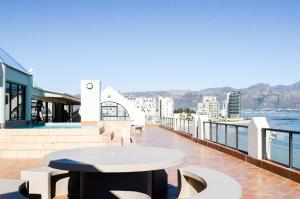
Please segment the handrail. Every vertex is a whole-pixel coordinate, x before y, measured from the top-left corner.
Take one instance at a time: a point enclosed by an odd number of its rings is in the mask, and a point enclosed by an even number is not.
[[[219,124],[223,125],[234,126],[248,128],[248,125],[237,124],[222,122],[217,122],[209,121],[207,122],[203,122],[206,123]]]
[[[271,161],[279,164],[290,168],[294,168],[298,169],[300,168],[294,167],[293,162],[293,144],[294,134],[299,135],[300,135],[300,132],[298,131],[287,130],[270,128],[262,128],[262,159]],[[286,163],[279,162],[275,160],[269,159],[267,153],[267,148],[266,150],[267,144],[267,135],[266,135],[268,131],[271,132],[287,133],[288,135],[288,161],[287,165]]]
[[[225,146],[236,150],[241,152],[247,154],[248,152],[244,150],[239,147],[239,128],[248,128],[248,126],[244,125],[229,124],[225,123],[215,122],[208,121],[210,122],[203,122],[203,129],[206,136],[206,127],[208,127],[204,124],[209,124],[209,140],[205,135],[203,139],[208,140]],[[228,127],[234,127],[235,129],[235,145],[234,147],[229,145],[228,142]],[[219,142],[219,131],[218,126],[220,125],[221,127],[221,125],[225,127],[225,131],[224,133],[225,135],[224,140],[225,138],[224,143]],[[216,125],[216,129],[215,131],[216,137],[215,142],[212,138],[213,133],[212,130],[212,124]]]
[[[288,130],[283,129],[269,128],[262,128],[262,130],[274,131],[278,132],[287,133],[299,134],[300,136],[300,131]]]

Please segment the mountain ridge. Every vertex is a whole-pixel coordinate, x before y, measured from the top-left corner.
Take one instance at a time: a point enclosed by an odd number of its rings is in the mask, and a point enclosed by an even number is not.
[[[240,90],[242,94],[241,98],[242,100],[242,110],[252,110],[254,111],[271,109],[269,110],[278,109],[300,109],[300,81],[295,83],[290,85],[276,85],[272,86],[266,83],[261,83],[255,84],[246,88],[239,89],[226,86],[226,87],[207,88],[198,91],[186,90],[153,91],[125,92],[124,91],[123,95],[133,97],[139,97],[143,96],[147,97],[154,96],[170,97],[174,99],[175,108],[195,108],[198,102],[202,101],[203,96],[208,95],[217,96],[218,101],[224,100],[226,92],[230,90]]]

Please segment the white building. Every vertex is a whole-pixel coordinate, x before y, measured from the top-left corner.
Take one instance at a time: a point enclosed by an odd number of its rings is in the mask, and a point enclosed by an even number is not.
[[[218,102],[216,97],[214,96],[204,96],[202,102],[198,103],[198,107],[197,114],[202,115],[207,115],[211,118],[218,118],[219,116],[219,102]]]
[[[73,105],[79,105],[80,101],[77,97],[63,93],[42,89],[37,87],[33,87],[33,76],[20,64],[1,48],[0,49],[0,128],[7,127],[15,127],[27,125],[37,122],[37,123],[50,122],[68,122],[72,121],[74,114]]]
[[[158,97],[128,97],[128,99],[135,107],[144,112],[146,116],[158,116],[159,108],[159,101]]]
[[[221,103],[221,114],[220,112],[221,117],[226,118],[228,114],[227,112],[228,110],[227,109],[228,103],[227,105],[227,100],[223,100]]]
[[[145,113],[143,112],[139,109],[134,106],[127,98],[122,95],[117,91],[110,87],[105,88],[101,93],[101,120],[130,120],[132,126],[144,126],[145,124]]]
[[[102,92],[100,89],[100,80],[81,80],[81,105],[80,109],[81,119],[81,125],[96,125],[101,121],[128,121],[131,126],[145,126],[145,114],[137,108],[128,100],[117,91],[110,87],[105,88]]]
[[[159,109],[160,113],[159,116],[162,117],[173,117],[174,113],[174,100],[172,98],[168,97],[159,97]]]
[[[149,116],[154,117],[173,117],[174,107],[174,102],[172,98],[166,97],[156,96],[158,97],[128,97],[128,99],[133,105],[139,109],[144,112],[147,117]]]

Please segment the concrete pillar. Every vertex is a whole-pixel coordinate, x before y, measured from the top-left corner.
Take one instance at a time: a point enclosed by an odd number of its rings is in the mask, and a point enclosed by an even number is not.
[[[25,115],[25,119],[26,121],[30,121],[31,123],[31,104],[32,92],[33,82],[33,78],[34,77],[30,76],[28,81],[29,81],[27,86],[26,87],[26,104],[25,111],[26,111]]]
[[[179,131],[180,129],[179,128],[179,124],[180,120],[179,122],[180,114],[174,114],[174,128],[173,126],[174,130]]]
[[[204,131],[204,122],[208,122],[209,120],[209,119],[208,115],[199,115],[198,118],[198,139],[204,140],[206,136],[208,139],[210,135],[209,133],[209,129],[206,129],[206,131]],[[206,133],[207,135],[204,134]]]
[[[250,123],[248,129],[248,155],[253,158],[258,159],[262,159],[262,128],[269,128],[269,125],[265,117],[254,117]],[[267,151],[271,152],[270,151],[270,148],[268,144]]]
[[[5,73],[6,67],[0,60],[0,128],[4,127],[5,125],[5,97],[6,77],[6,71]]]
[[[198,125],[199,117],[199,116],[195,114],[194,116],[193,114],[193,126],[192,124],[193,128],[192,126],[193,130],[191,132],[193,133],[193,137],[196,138],[200,135],[198,135],[199,131],[199,125],[198,127],[199,123]]]

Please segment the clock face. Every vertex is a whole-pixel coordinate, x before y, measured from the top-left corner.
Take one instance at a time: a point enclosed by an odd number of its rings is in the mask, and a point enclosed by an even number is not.
[[[89,83],[86,85],[87,89],[91,90],[93,88],[93,84],[91,83]]]

